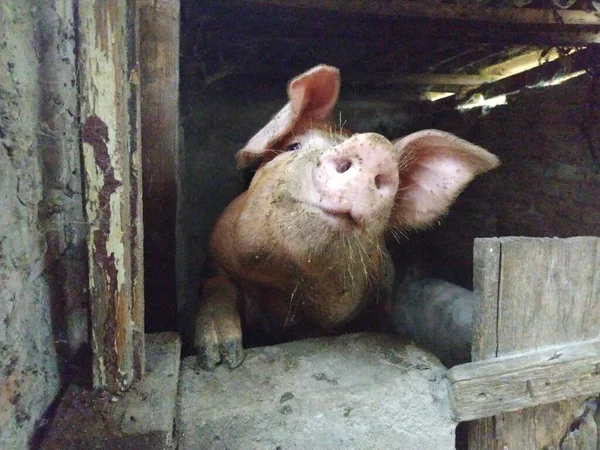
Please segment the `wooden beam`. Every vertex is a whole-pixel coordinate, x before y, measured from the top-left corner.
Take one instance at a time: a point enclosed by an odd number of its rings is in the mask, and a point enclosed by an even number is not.
[[[588,25],[600,26],[600,16],[597,12],[578,10],[543,9],[523,8],[508,8],[474,7],[470,5],[455,5],[436,2],[429,2],[405,0],[394,0],[383,2],[375,2],[368,0],[340,1],[335,0],[249,0],[245,3],[264,4],[287,7],[330,10],[348,13],[369,14],[399,17],[408,17],[497,23],[528,24],[573,25],[577,26]]]
[[[361,48],[370,47],[382,53],[396,53],[406,45],[407,41],[427,41],[526,45],[547,46],[568,46],[600,43],[600,25],[585,26],[577,25],[560,26],[549,24],[529,24],[507,23],[495,26],[487,22],[384,15],[353,15],[343,8],[324,9],[293,8],[286,2],[287,7],[258,1],[244,2],[232,2],[228,0],[213,1],[207,0],[205,14],[213,20],[200,23],[195,17],[190,18],[191,27],[202,27],[202,32],[211,38],[203,41],[213,49],[223,46],[229,47],[233,44],[250,49],[261,48],[273,41],[289,46],[300,45],[316,49],[323,55],[323,42],[331,42],[328,48],[351,46],[356,46],[357,39]],[[233,27],[227,26],[226,21],[232,10],[246,19]],[[318,22],[318,33],[314,23]]]
[[[128,24],[127,39],[128,60],[130,91],[129,104],[130,126],[130,166],[131,188],[130,192],[131,212],[131,276],[132,322],[133,328],[132,332],[134,375],[136,379],[141,379],[145,372],[145,302],[144,279],[144,243],[143,200],[142,196],[143,188],[141,114],[141,91],[139,58],[140,52],[138,0],[127,0],[127,16],[126,20]]]
[[[495,77],[494,81],[504,78],[535,68],[559,58],[565,54],[554,48],[549,49],[545,48],[541,48],[509,58],[485,67],[480,70],[480,75],[492,76]]]
[[[587,342],[569,344],[518,355],[501,357],[455,366],[447,374],[452,412],[457,421],[467,421],[554,402],[582,395],[594,395],[600,392],[600,339]]]
[[[317,48],[323,44],[323,39],[327,39],[337,46],[354,45],[361,36],[365,38],[364,45],[377,49],[391,49],[417,39],[421,41],[470,43],[479,44],[497,44],[539,46],[574,46],[592,44],[600,44],[600,27],[595,31],[573,29],[569,31],[563,29],[553,30],[516,27],[496,28],[474,23],[462,24],[450,21],[443,24],[431,23],[424,19],[409,19],[411,23],[400,22],[396,27],[388,27],[389,32],[394,34],[392,38],[380,35],[376,32],[357,31],[353,37],[342,35],[336,27],[320,30],[320,37],[312,37],[306,33],[315,31],[310,28],[310,18],[307,23],[279,34],[265,29],[250,29],[241,41],[238,29],[226,30],[219,30],[219,34],[210,38],[210,45],[231,45],[234,41],[236,45],[253,48],[259,45],[266,46],[273,42],[292,45],[303,45]],[[276,24],[281,27],[281,23]]]
[[[540,64],[540,51],[514,58],[483,69],[479,75],[453,74],[404,74],[393,77],[380,84],[387,85],[407,84],[424,85],[430,86],[430,91],[463,94],[457,98],[464,98],[465,94],[471,95],[485,92],[484,96],[488,98],[516,91],[526,86],[550,79],[568,67],[570,73],[594,66],[592,49],[577,52],[572,55],[557,60],[558,56],[556,52],[550,55],[550,61]],[[518,72],[520,67],[532,67],[535,63],[535,67]]]
[[[410,74],[402,74],[386,80],[385,84],[404,84],[427,85],[444,86],[442,85],[465,86],[479,86],[487,82],[494,81],[495,77],[491,76],[487,76],[463,74],[442,74],[432,73]]]
[[[476,94],[480,94],[487,98],[515,92],[527,87],[533,86],[541,82],[552,80],[556,75],[565,75],[583,70],[587,68],[591,68],[598,64],[598,57],[592,48],[580,51],[568,56],[563,57],[526,71],[521,72],[475,89],[466,91],[461,97],[464,101],[464,97],[469,97]]]
[[[134,151],[136,119],[132,106],[130,83],[133,64],[128,46],[130,36],[127,32],[133,24],[128,22],[127,2],[116,0],[91,0],[79,3],[78,13],[78,61],[81,132],[85,178],[86,213],[89,226],[88,248],[89,256],[89,278],[93,379],[94,386],[117,393],[130,387],[135,377],[135,361],[143,359],[144,355],[134,353],[144,349],[133,346],[133,331],[136,324],[133,316],[134,292],[141,292],[133,286],[138,282],[135,249],[139,244],[139,211],[135,210],[139,199],[134,192],[136,184],[132,177],[136,172]]]
[[[562,29],[555,31],[514,30],[508,30],[502,33],[482,33],[478,37],[475,32],[469,35],[470,42],[500,42],[524,45],[543,45],[547,46],[552,45],[570,46],[577,45],[596,44],[600,44],[600,28],[594,31],[578,30],[576,29],[569,31]]]
[[[177,314],[175,256],[176,240],[175,235],[177,196],[177,172],[179,113],[179,39],[180,21],[179,0],[138,0],[141,40],[140,54],[142,110],[142,135],[144,178],[143,188],[145,239],[144,245],[145,265],[145,300],[147,332],[177,331]]]

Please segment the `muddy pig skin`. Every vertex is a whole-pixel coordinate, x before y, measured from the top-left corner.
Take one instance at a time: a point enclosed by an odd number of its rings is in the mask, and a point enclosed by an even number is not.
[[[393,142],[376,133],[354,134],[334,128],[331,116],[339,95],[340,75],[335,67],[319,65],[293,79],[287,87],[289,101],[237,154],[238,167],[243,168],[257,163],[259,167],[248,189],[228,206],[217,221],[210,242],[211,257],[215,267],[215,276],[204,283],[201,301],[196,317],[195,345],[200,366],[209,370],[221,362],[233,369],[243,361],[242,329],[282,335],[292,329],[316,329],[326,333],[334,333],[360,313],[370,301],[384,306],[392,295],[393,269],[385,243],[385,235],[401,235],[404,230],[415,229],[433,224],[444,214],[461,190],[477,175],[498,166],[498,159],[484,149],[442,131],[423,130]]]

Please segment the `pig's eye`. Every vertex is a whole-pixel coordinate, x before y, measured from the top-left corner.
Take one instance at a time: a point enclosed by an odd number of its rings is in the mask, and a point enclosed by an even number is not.
[[[294,143],[292,143],[287,146],[286,147],[286,151],[293,151],[297,150],[301,147],[300,143],[296,142]]]

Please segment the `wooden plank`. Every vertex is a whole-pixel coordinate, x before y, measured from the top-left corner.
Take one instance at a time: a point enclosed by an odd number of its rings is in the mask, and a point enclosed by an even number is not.
[[[499,239],[491,238],[482,239],[476,238],[474,242],[474,266],[473,291],[482,300],[474,306],[473,342],[472,347],[472,360],[477,360],[491,358],[496,356],[497,334],[497,327],[499,275],[501,252],[501,243]]]
[[[530,238],[499,238],[501,248],[499,286],[491,289],[498,292],[496,324],[486,321],[497,338],[495,344],[491,338],[484,341],[487,348],[481,346],[473,353],[474,357],[489,355],[503,356],[573,342],[597,339],[600,333],[600,315],[592,313],[600,310],[600,239],[593,237],[577,237],[568,239]],[[472,426],[469,438],[469,448],[477,449],[530,448],[559,447],[574,420],[579,416],[585,397],[576,397],[568,400],[514,412],[502,413],[490,418],[478,421]],[[482,309],[493,309],[493,304]],[[490,295],[483,300],[494,297]]]
[[[175,251],[175,226],[177,198],[177,161],[179,126],[179,13],[179,0],[138,0],[141,40],[140,56],[141,74],[143,161],[144,172],[143,183],[145,240],[144,244],[146,328],[148,332],[170,330],[176,330],[177,305],[176,300]]]
[[[516,56],[510,56],[505,60],[506,56],[502,56],[502,52],[491,56],[500,58],[500,61],[496,62],[481,69],[479,73],[482,75],[499,77],[496,79],[503,79],[522,72],[526,70],[530,70],[553,61],[565,55],[565,53],[554,48],[549,49],[545,48],[540,48],[531,50],[526,53],[517,53]],[[466,65],[472,64],[473,60],[465,62]],[[483,60],[487,59],[485,54],[481,59]],[[566,53],[569,49],[564,49]]]
[[[534,24],[581,25],[600,25],[600,15],[593,11],[520,8],[508,8],[474,7],[470,4],[460,5],[448,4],[437,2],[419,2],[407,0],[394,0],[383,2],[376,2],[365,0],[340,1],[336,0],[250,0],[245,3],[265,4],[288,7],[331,10],[350,13],[423,18],[499,23]]]
[[[127,46],[127,3],[116,0],[91,0],[78,5],[78,59],[83,156],[84,161],[86,212],[90,228],[88,241],[91,324],[91,339],[93,354],[93,382],[95,387],[105,388],[114,393],[130,388],[135,375],[134,360],[132,305],[132,259],[131,134],[129,70],[130,64]]]
[[[431,73],[413,74],[409,73],[396,75],[377,82],[378,86],[396,85],[401,84],[429,85],[431,91],[448,93],[452,92],[462,94],[458,97],[464,101],[465,96],[470,96],[479,93],[489,98],[517,91],[528,86],[532,86],[538,83],[551,80],[558,75],[567,75],[596,65],[594,49],[590,48],[576,52],[570,55],[547,62],[541,61],[539,55],[541,51],[533,53],[538,55],[537,61],[533,60],[529,54],[528,59],[517,57],[512,68],[513,75],[504,75],[501,70],[510,71],[511,59],[490,68],[483,69],[486,73],[476,75],[466,74],[445,74]],[[519,62],[527,68],[517,73]]]
[[[548,25],[504,24],[498,28],[484,22],[390,16],[362,16],[358,18],[344,9],[330,10],[306,9],[278,6],[260,3],[220,2],[211,1],[206,14],[213,19],[207,23],[194,23],[194,18],[190,18],[193,27],[202,28],[211,36],[210,45],[212,49],[235,44],[239,46],[265,44],[275,41],[281,46],[297,45],[298,41],[305,42],[306,47],[319,46],[324,39],[333,40],[338,46],[356,45],[357,40],[382,52],[386,49],[399,56],[398,49],[413,41],[424,41],[529,45],[538,45],[546,48],[553,45],[569,46],[600,42],[598,26],[564,26]],[[248,18],[247,22],[238,24],[235,28],[227,27],[223,21],[234,7],[238,14],[242,11]],[[257,62],[251,59],[242,66],[237,65],[233,70],[243,73],[256,68]],[[315,19],[321,24],[318,35],[313,32]],[[365,22],[371,23],[378,22],[378,27],[364,26]],[[264,17],[270,17],[268,26],[264,26]],[[201,47],[209,44],[200,42]],[[418,54],[411,58],[419,58]]]
[[[499,81],[548,63],[562,57],[558,50],[553,49],[549,50],[539,49],[507,59],[490,66],[481,69],[477,75],[471,75],[463,82],[459,77],[460,84],[453,85],[435,84],[431,86],[429,92],[442,93],[448,93],[453,92],[462,94],[458,97],[461,98],[467,93],[480,89],[482,85],[477,85],[479,81],[488,88]],[[427,98],[434,101],[436,94],[428,95]],[[472,57],[468,64],[474,61]],[[570,61],[564,60],[565,64]],[[454,74],[455,78],[460,75]],[[500,95],[502,92],[495,95]]]
[[[495,77],[491,76],[487,76],[464,74],[449,74],[427,73],[413,74],[409,73],[405,73],[386,80],[386,83],[395,84],[437,85],[476,86],[495,80]]]
[[[131,264],[132,312],[133,328],[132,333],[134,374],[137,379],[141,379],[145,371],[145,340],[144,275],[144,238],[142,186],[143,175],[142,166],[141,108],[141,91],[139,57],[140,52],[139,25],[137,5],[138,0],[127,0],[127,16],[126,20],[129,25],[128,29],[127,42],[130,87],[129,110],[131,128],[130,133],[130,167],[131,187],[130,191],[131,211]]]
[[[566,239],[530,238],[502,240],[500,292],[500,304],[498,320],[498,356],[527,349],[597,338],[600,334],[600,314],[590,313],[600,311],[600,239],[593,237],[578,237]]]
[[[474,293],[482,300],[474,305],[472,356],[473,361],[484,359],[493,358],[497,355],[497,326],[501,247],[501,239],[491,238],[482,239],[478,238],[474,240],[474,266],[473,287]],[[491,417],[474,422],[469,426],[469,449],[477,449],[480,442],[484,442],[491,436],[496,436],[496,427],[495,418]]]
[[[574,73],[589,67],[593,67],[594,49],[589,48],[575,53],[575,54],[564,57],[502,79],[474,90],[470,90],[466,93],[469,97],[475,94],[481,94],[488,98],[504,94],[512,93],[529,86],[533,86],[543,81],[547,81],[551,80],[558,75],[565,75],[569,73]]]
[[[600,392],[600,340],[571,344],[540,350],[526,354],[494,358],[456,366],[448,372],[451,405],[454,416],[458,421],[466,421],[490,416],[504,412],[513,411],[583,395],[593,395]]]

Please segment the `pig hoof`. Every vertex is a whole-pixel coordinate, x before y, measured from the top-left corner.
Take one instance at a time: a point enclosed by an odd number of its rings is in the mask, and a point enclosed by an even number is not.
[[[242,344],[241,340],[235,339],[225,343],[223,357],[224,361],[227,363],[229,368],[232,369],[239,366],[243,361],[244,357],[244,353]]]
[[[241,338],[233,337],[222,343],[214,341],[212,342],[202,342],[197,345],[197,360],[200,367],[205,370],[210,371],[214,370],[219,363],[225,363],[231,370],[237,367],[243,362],[244,354]]]

